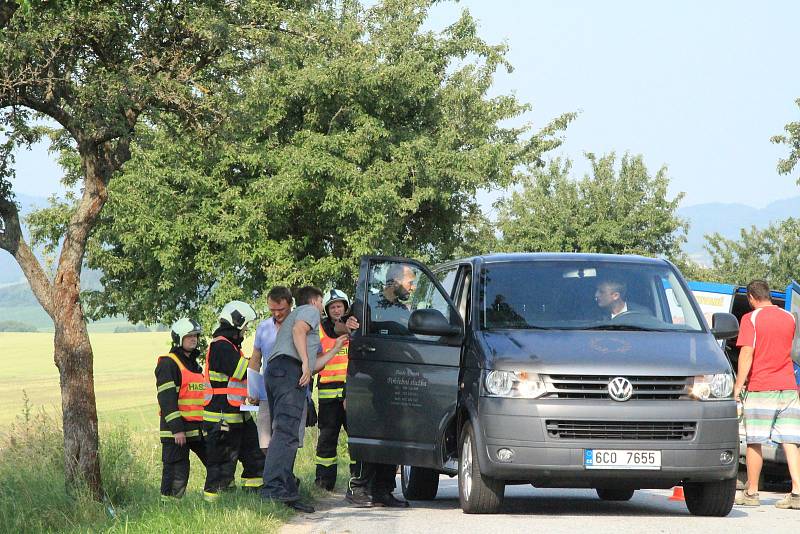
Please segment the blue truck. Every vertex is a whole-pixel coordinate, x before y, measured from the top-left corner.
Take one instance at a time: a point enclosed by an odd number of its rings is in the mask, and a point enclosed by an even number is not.
[[[714,313],[732,313],[739,321],[750,309],[746,295],[746,288],[738,285],[698,281],[689,281],[688,285],[709,324]],[[787,310],[795,316],[797,328],[792,349],[795,377],[800,388],[800,284],[793,280],[784,291],[772,291],[771,295],[773,303]],[[772,443],[762,446],[764,458],[763,477],[768,480],[785,480],[788,476],[785,456],[782,447]],[[734,338],[724,342],[724,348],[735,372],[737,368],[739,351]],[[740,421],[740,464],[744,464],[746,445],[743,425]]]

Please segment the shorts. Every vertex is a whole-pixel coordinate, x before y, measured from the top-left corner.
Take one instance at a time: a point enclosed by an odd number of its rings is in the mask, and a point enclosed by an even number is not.
[[[271,423],[271,419],[268,402],[265,400],[259,403],[258,415],[256,421],[258,432],[259,447],[262,449],[267,449],[271,440],[272,430]],[[307,403],[301,418],[299,433],[300,448],[302,448],[305,434],[305,425],[307,410]]]
[[[770,442],[800,444],[800,400],[797,390],[776,390],[772,391],[765,391],[747,392],[743,404],[744,421],[747,444],[761,444]]]

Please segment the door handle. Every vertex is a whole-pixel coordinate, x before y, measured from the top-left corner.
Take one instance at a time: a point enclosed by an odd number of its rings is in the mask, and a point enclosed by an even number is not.
[[[377,349],[373,346],[367,345],[362,345],[361,347],[361,351],[364,352],[375,352],[376,350]]]

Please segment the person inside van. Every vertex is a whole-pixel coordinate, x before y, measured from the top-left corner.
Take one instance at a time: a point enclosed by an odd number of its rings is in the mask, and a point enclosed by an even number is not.
[[[416,289],[416,274],[410,266],[398,263],[392,263],[388,270],[383,290],[369,295],[370,323],[370,332],[387,335],[408,335],[408,323],[411,312],[408,302],[411,296]]]

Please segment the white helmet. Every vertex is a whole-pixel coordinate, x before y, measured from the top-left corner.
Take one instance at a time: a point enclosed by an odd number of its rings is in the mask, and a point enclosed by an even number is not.
[[[347,294],[342,291],[335,289],[329,289],[325,294],[323,300],[323,307],[327,315],[328,311],[328,305],[334,302],[340,301],[345,303],[345,312],[349,311],[350,303]]]
[[[195,320],[187,318],[181,318],[174,322],[171,327],[171,333],[172,341],[174,346],[180,346],[184,337],[188,335],[197,334],[201,334],[201,325]]]
[[[241,331],[251,322],[258,318],[255,310],[248,304],[242,301],[235,300],[227,303],[220,312],[218,317],[221,323],[226,323],[236,328]]]

